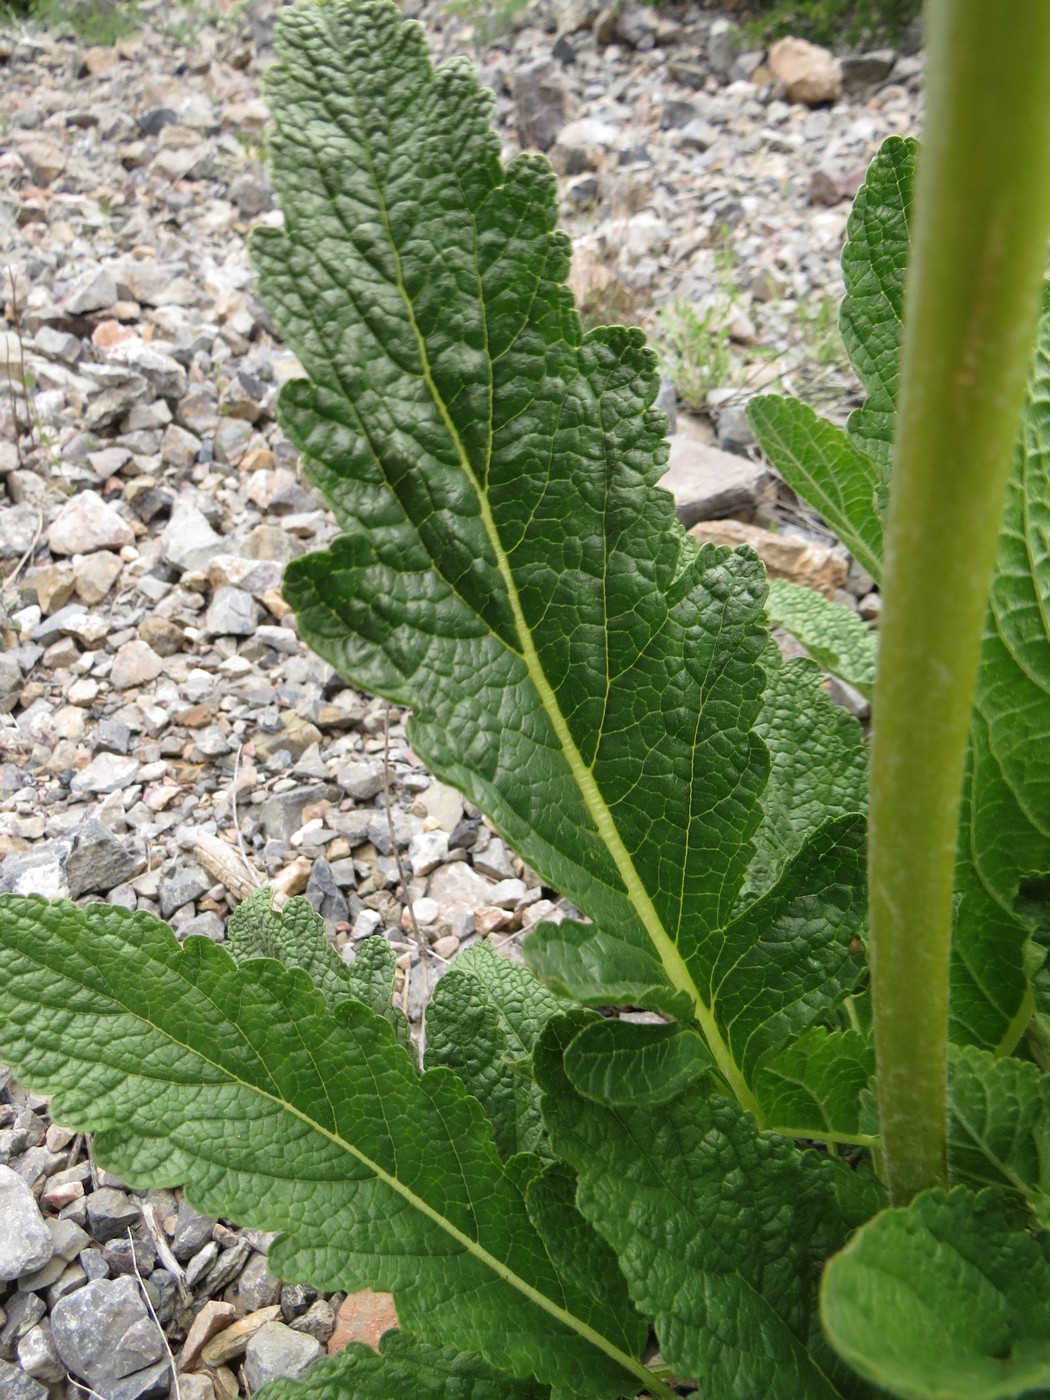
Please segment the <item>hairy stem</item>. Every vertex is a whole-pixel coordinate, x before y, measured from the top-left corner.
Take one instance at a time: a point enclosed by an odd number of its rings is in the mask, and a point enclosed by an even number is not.
[[[901,379],[902,387],[887,536],[879,670],[875,688],[871,823],[871,959],[879,1102],[887,1182],[895,1204],[906,1203],[921,1189],[946,1182],[946,1059],[951,906],[960,788],[982,629],[1004,496],[1034,331],[1050,218],[1050,4],[1047,0],[929,0],[927,11],[927,113],[918,176]]]

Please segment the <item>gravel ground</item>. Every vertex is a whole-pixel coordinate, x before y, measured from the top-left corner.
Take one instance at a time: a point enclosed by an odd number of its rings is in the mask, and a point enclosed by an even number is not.
[[[285,562],[332,539],[336,527],[274,421],[277,389],[299,369],[254,295],[244,238],[252,224],[279,222],[261,157],[268,118],[259,77],[270,60],[275,0],[221,4],[210,21],[155,3],[142,30],[104,50],[52,31],[0,34],[0,302],[0,630],[0,889],[157,911],[177,932],[223,940],[229,912],[259,883],[309,899],[347,960],[363,937],[386,936],[399,954],[399,997],[417,1023],[431,986],[463,944],[487,937],[509,954],[538,918],[559,916],[559,901],[454,790],[433,779],[407,745],[403,714],[355,690],[303,647],[279,590]],[[563,218],[576,243],[572,282],[590,321],[628,319],[656,332],[668,374],[662,402],[677,416],[670,481],[683,521],[709,538],[753,539],[773,569],[878,616],[871,581],[756,458],[742,410],[749,394],[774,384],[818,399],[841,418],[858,391],[833,330],[848,201],[882,138],[916,129],[922,58],[888,51],[836,61],[813,53],[748,54],[733,22],[693,9],[601,11],[584,0],[530,5],[504,40],[481,43],[490,9],[467,21],[432,3],[416,7],[438,54],[468,53],[493,89],[505,149],[545,149],[559,174]],[[224,1400],[390,1323],[389,1301],[376,1295],[322,1296],[268,1275],[265,1237],[201,1217],[176,1192],[131,1193],[94,1163],[88,1141],[49,1121],[46,1102],[18,1088],[0,1066],[0,1400],[58,1400],[85,1383],[108,1400],[146,1400],[168,1394],[174,1353],[184,1400]]]

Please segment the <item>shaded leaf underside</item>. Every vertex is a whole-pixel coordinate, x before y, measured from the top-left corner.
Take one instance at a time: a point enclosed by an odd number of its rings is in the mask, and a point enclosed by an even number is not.
[[[562,1188],[557,1238],[547,1239],[539,1211],[548,1197],[539,1160],[517,1157],[513,1171],[499,1161],[490,1126],[459,1080],[445,1069],[420,1075],[385,1019],[352,1000],[333,1014],[303,972],[264,959],[238,966],[208,939],[189,938],[181,948],[168,929],[151,916],[95,905],[0,897],[0,1042],[20,1081],[55,1095],[56,1118],[96,1135],[96,1155],[134,1187],[183,1184],[197,1208],[247,1225],[285,1232],[272,1248],[271,1265],[279,1277],[352,1292],[366,1286],[393,1293],[403,1327],[436,1346],[453,1345],[518,1378],[585,1389],[589,1395],[634,1393],[646,1373],[635,1359],[645,1328],[622,1300],[609,1302],[615,1264],[605,1250],[600,1278],[591,1277],[598,1239],[588,1250]],[[531,1191],[547,1193],[534,1208]]]

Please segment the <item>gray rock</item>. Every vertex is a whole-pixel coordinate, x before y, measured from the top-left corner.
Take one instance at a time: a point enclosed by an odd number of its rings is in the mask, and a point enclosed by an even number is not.
[[[186,1262],[210,1240],[216,1222],[214,1218],[205,1216],[195,1210],[187,1201],[183,1200],[179,1205],[175,1230],[172,1242],[172,1250],[176,1258],[181,1262]]]
[[[268,1272],[266,1256],[253,1254],[246,1264],[238,1279],[234,1289],[233,1298],[240,1314],[246,1314],[274,1304],[282,1299],[282,1282]]]
[[[36,507],[30,504],[20,504],[5,510],[0,510],[0,559],[17,559],[30,550],[36,537],[39,524],[39,513]]]
[[[338,882],[328,862],[322,855],[314,861],[305,891],[305,896],[313,908],[321,917],[330,922],[346,921],[349,917],[349,909]]]
[[[68,310],[76,316],[108,308],[118,300],[118,290],[114,279],[110,272],[102,268],[87,283],[76,290],[67,303]]]
[[[708,34],[707,47],[707,59],[713,73],[724,82],[729,81],[733,73],[734,66],[743,44],[743,36],[740,26],[732,20],[720,16],[713,20]]]
[[[57,841],[42,843],[27,852],[11,852],[0,865],[0,893],[10,893],[22,895],[37,894],[49,899],[68,898],[69,890],[64,871],[64,863],[69,844]]]
[[[153,1272],[156,1262],[156,1250],[148,1239],[130,1239],[125,1234],[108,1241],[103,1250],[103,1256],[112,1276],[139,1274],[143,1279]]]
[[[349,762],[338,770],[337,781],[348,795],[358,801],[367,801],[376,796],[383,788],[384,765],[380,759],[366,758]]]
[[[48,1400],[48,1390],[46,1386],[29,1376],[19,1367],[0,1358],[0,1400]]]
[[[733,404],[720,411],[716,424],[716,433],[720,446],[727,452],[742,453],[755,444],[756,440],[750,426],[745,406],[737,404]]]
[[[108,357],[111,362],[126,366],[144,379],[154,393],[165,399],[179,399],[186,393],[187,378],[184,368],[171,356],[136,338],[120,343],[109,352]]]
[[[103,1243],[123,1235],[128,1228],[137,1224],[140,1218],[140,1207],[124,1191],[111,1187],[101,1187],[85,1196],[90,1233],[97,1242]]]
[[[182,923],[177,930],[177,936],[181,942],[191,936],[205,937],[214,942],[225,942],[226,934],[224,924],[217,914],[211,911],[206,911]]]
[[[145,857],[118,839],[98,820],[89,817],[76,831],[72,849],[66,859],[65,870],[71,897],[75,899],[90,891],[106,892],[137,875],[145,868]]]
[[[669,468],[659,484],[673,495],[679,520],[686,528],[700,521],[719,519],[732,515],[751,516],[769,484],[769,474],[763,465],[709,446],[680,430],[670,441]]]
[[[110,674],[110,682],[114,689],[121,690],[144,685],[158,678],[165,671],[163,660],[143,639],[133,639],[120,646],[114,658]]]
[[[32,1193],[19,1175],[9,1167],[0,1165],[0,1281],[9,1281],[41,1268],[50,1261],[54,1252],[54,1242]]]
[[[224,586],[216,589],[205,618],[205,629],[211,635],[252,636],[258,623],[258,607],[250,593],[232,586]]]
[[[116,1280],[99,1280],[89,1283],[56,1304],[52,1314],[54,1344],[59,1356],[68,1369],[96,1389],[139,1371],[160,1360],[165,1355],[163,1335],[150,1317],[135,1280],[124,1277]]]
[[[317,1296],[317,1291],[312,1285],[300,1283],[283,1286],[280,1291],[280,1300],[283,1316],[287,1322],[291,1322],[304,1314]]]
[[[244,1364],[245,1376],[253,1393],[268,1381],[284,1376],[294,1379],[301,1379],[309,1367],[324,1351],[318,1339],[294,1331],[281,1322],[271,1322],[260,1328],[248,1342]]]
[[[0,1329],[0,1353],[12,1355],[18,1343],[46,1314],[46,1304],[44,1299],[34,1292],[20,1290],[15,1292],[5,1301],[6,1321]]]
[[[199,866],[190,864],[177,870],[172,876],[161,879],[159,887],[160,906],[162,917],[168,919],[178,910],[202,896],[211,887],[212,881]]]
[[[22,669],[18,659],[6,653],[0,653],[0,711],[7,712],[14,708],[18,701],[24,684]]]
[[[337,1319],[331,1304],[325,1299],[319,1298],[310,1303],[306,1311],[291,1324],[292,1330],[314,1338],[323,1345],[328,1341],[335,1329]]]
[[[847,96],[857,96],[889,79],[896,62],[896,52],[891,49],[879,49],[856,55],[846,55],[839,60],[842,78],[843,93]]]
[[[19,1289],[37,1291],[50,1287],[60,1279],[69,1264],[89,1243],[89,1235],[71,1219],[58,1219],[54,1217],[45,1217],[45,1224],[52,1236],[54,1251],[52,1258],[40,1268],[19,1278]]]
[[[206,569],[211,558],[225,549],[223,537],[214,531],[201,511],[189,502],[176,501],[171,517],[161,537],[161,549],[163,560],[174,568],[193,571]]]
[[[515,115],[519,140],[523,147],[545,151],[550,149],[567,119],[567,89],[560,67],[548,58],[523,66],[516,75],[514,82]]]
[[[169,1361],[164,1360],[120,1379],[104,1383],[97,1387],[104,1400],[165,1400],[169,1393],[171,1380],[171,1370]]]
[[[29,1376],[46,1384],[55,1384],[65,1379],[65,1369],[54,1346],[50,1324],[45,1320],[28,1331],[18,1345],[17,1352],[18,1363]]]

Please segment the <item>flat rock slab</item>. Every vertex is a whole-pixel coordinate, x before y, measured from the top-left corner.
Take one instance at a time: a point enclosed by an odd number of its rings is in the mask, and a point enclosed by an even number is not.
[[[752,515],[772,481],[768,471],[761,463],[723,451],[704,442],[684,425],[670,440],[669,467],[659,484],[673,495],[679,521],[687,528],[703,520],[721,519],[733,515]]]

